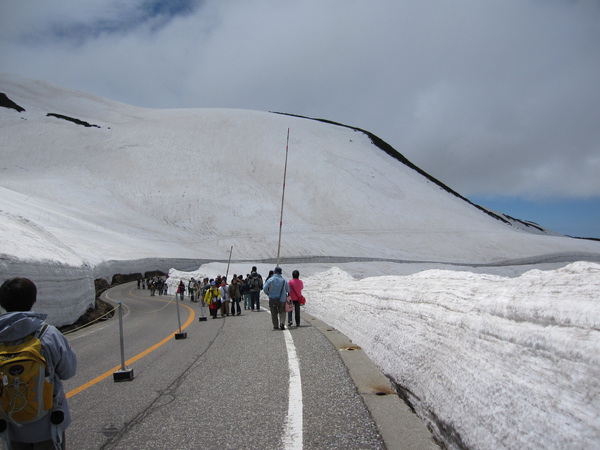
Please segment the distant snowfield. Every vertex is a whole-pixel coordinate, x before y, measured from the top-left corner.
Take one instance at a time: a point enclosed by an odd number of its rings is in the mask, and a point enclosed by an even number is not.
[[[290,134],[281,255],[285,275],[289,278],[293,269],[299,269],[306,284],[307,311],[340,330],[361,346],[386,374],[409,391],[421,416],[455,431],[468,448],[594,448],[600,441],[599,400],[600,242],[567,238],[548,231],[507,224],[490,216],[375,146],[367,134],[350,128],[300,118],[255,111],[223,110],[144,110],[10,75],[0,75],[0,90],[27,111],[0,108],[0,267],[4,278],[27,275],[39,286],[38,310],[49,314],[48,320],[57,325],[70,324],[94,302],[94,278],[159,269],[171,272],[172,279],[225,274],[229,252],[234,247],[229,274],[246,274],[255,263],[265,275],[274,265],[277,249],[287,130]],[[89,128],[45,114],[56,113],[97,125]]]

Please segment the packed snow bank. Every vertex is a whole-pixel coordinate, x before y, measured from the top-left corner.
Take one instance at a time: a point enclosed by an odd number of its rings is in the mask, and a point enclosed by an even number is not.
[[[95,296],[95,289],[92,269],[84,265],[79,266],[43,261],[6,259],[0,255],[0,273],[2,273],[2,282],[13,277],[23,277],[31,279],[36,285],[38,290],[37,299],[34,310],[48,315],[46,321],[58,327],[72,324],[90,308],[94,306]]]
[[[0,254],[0,271],[2,275],[1,282],[14,277],[25,277],[33,280],[38,289],[37,303],[34,308],[39,312],[48,314],[47,321],[56,326],[72,324],[89,308],[94,306],[95,294],[94,281],[92,268],[53,235],[40,226],[24,218],[0,210],[0,228],[2,232]],[[12,255],[21,255],[20,259]]]
[[[335,268],[304,279],[307,302],[306,310],[343,332],[365,351],[379,367],[412,396],[416,409],[454,447],[460,439],[466,448],[595,448],[600,439],[600,264],[578,262],[557,270],[547,271],[532,270],[516,278],[466,272],[430,270],[408,276],[373,277],[357,280],[342,270]]]

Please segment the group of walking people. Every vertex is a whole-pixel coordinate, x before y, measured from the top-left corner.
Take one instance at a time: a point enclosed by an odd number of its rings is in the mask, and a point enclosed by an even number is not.
[[[263,286],[263,280],[261,275],[257,272],[256,267],[253,267],[251,273],[245,276],[234,274],[229,282],[226,276],[222,277],[220,275],[213,279],[205,278],[201,281],[196,281],[193,276],[186,286],[183,280],[179,282],[176,293],[183,302],[186,292],[192,302],[202,301],[204,305],[209,307],[210,314],[213,318],[222,317],[233,315],[241,315],[241,302],[245,310],[260,311],[260,291]]]
[[[299,270],[293,271],[291,280],[287,281],[283,278],[281,266],[271,270],[265,281],[258,272],[256,266],[253,266],[250,273],[245,276],[234,274],[229,282],[226,276],[218,276],[214,279],[204,278],[201,282],[193,277],[186,283],[181,279],[177,285],[176,293],[183,302],[187,294],[191,302],[201,302],[208,307],[212,318],[241,315],[241,305],[243,301],[243,310],[260,311],[260,297],[261,291],[265,293],[269,299],[269,309],[271,313],[274,329],[285,329],[287,314],[287,327],[300,326],[300,307],[305,299],[302,294],[303,282],[299,278]],[[153,296],[155,291],[166,294],[168,286],[165,280],[160,277],[138,280],[138,287],[144,289],[148,286]]]
[[[232,315],[241,315],[241,309],[240,304],[242,297],[242,291],[245,285],[244,279],[242,275],[234,274],[229,284],[226,277],[219,277],[210,280],[206,277],[203,281],[203,286],[201,294],[204,304],[208,306],[212,318],[216,319],[220,311],[221,317]]]
[[[164,294],[167,295],[168,285],[165,278],[157,276],[147,278],[138,278],[137,283],[137,289],[144,289],[148,288],[151,292],[151,296],[155,296],[156,292],[161,296]]]
[[[244,310],[260,311],[260,297],[261,291],[265,293],[269,299],[269,308],[271,313],[274,329],[285,329],[286,317],[287,313],[287,326],[290,327],[294,324],[300,327],[300,307],[303,303],[304,298],[302,295],[303,283],[299,278],[299,270],[294,270],[290,282],[286,281],[283,277],[281,268],[277,267],[270,272],[266,280],[257,272],[257,267],[253,266],[251,272],[245,276],[234,274],[229,282],[226,277],[218,276],[214,279],[204,278],[201,282],[196,280],[192,277],[186,286],[183,280],[178,283],[177,293],[184,301],[184,292],[188,293],[191,302],[201,301],[209,308],[210,316],[214,319],[221,317],[241,315],[242,301]],[[286,310],[286,298],[288,306]]]

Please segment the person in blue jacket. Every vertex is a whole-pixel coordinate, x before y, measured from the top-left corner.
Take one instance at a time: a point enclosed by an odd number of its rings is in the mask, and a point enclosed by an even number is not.
[[[269,298],[269,306],[274,330],[275,329],[285,330],[285,305],[286,297],[289,292],[289,285],[282,275],[282,270],[279,266],[274,269],[274,274],[266,281],[262,289]]]
[[[12,449],[32,448],[39,449],[48,449],[63,448],[65,431],[71,422],[71,418],[62,381],[70,378],[75,375],[77,368],[77,361],[76,356],[69,343],[59,330],[53,326],[48,324],[40,338],[43,352],[46,358],[46,368],[53,380],[53,401],[54,405],[51,412],[36,421],[18,426],[9,422],[7,430]],[[42,329],[47,315],[31,311],[37,299],[37,288],[33,282],[26,278],[13,278],[4,282],[0,287],[0,306],[7,312],[0,315],[0,342],[9,342],[21,339]]]

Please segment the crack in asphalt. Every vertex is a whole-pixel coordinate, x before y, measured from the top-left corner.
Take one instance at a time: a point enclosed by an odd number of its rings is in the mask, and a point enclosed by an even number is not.
[[[163,391],[159,391],[158,395],[145,410],[134,417],[121,428],[117,432],[115,425],[111,424],[103,430],[103,434],[109,438],[106,443],[99,448],[102,450],[115,448],[126,434],[136,426],[144,421],[146,417],[150,416],[153,412],[173,402],[177,397],[176,393],[182,383],[189,374],[192,367],[197,364],[200,359],[208,352],[221,333],[225,324],[223,321],[213,339],[210,340],[208,345],[204,351],[203,351],[187,365],[180,375],[168,386]]]

